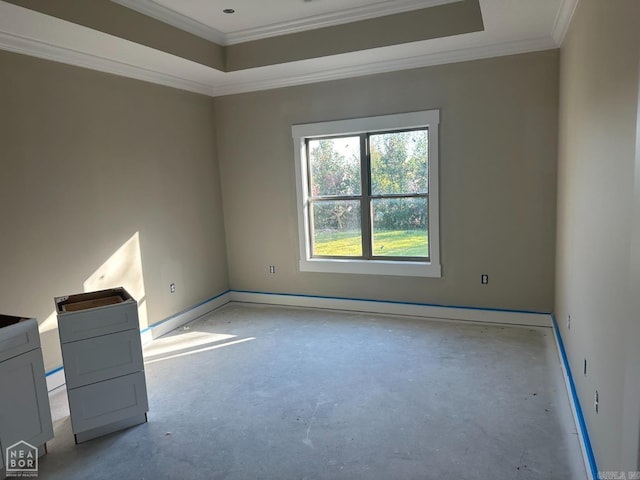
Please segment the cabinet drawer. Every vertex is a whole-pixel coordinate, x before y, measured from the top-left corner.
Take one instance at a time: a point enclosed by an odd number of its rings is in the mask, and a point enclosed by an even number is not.
[[[0,362],[40,347],[40,341],[37,322],[34,318],[20,321],[16,323],[10,324],[0,329]],[[12,317],[0,316],[3,318],[14,318],[18,319],[18,317]]]
[[[62,351],[67,388],[70,389],[140,371],[144,369],[140,333],[138,329],[126,331],[63,344]]]
[[[122,420],[147,412],[148,406],[144,372],[139,372],[129,375],[69,390],[68,395],[71,415],[72,427],[75,434]]]
[[[63,343],[134,329],[139,329],[138,315],[137,310],[137,303],[132,300],[128,300],[122,303],[94,308],[92,309],[74,312],[58,313],[58,325],[60,340]]]

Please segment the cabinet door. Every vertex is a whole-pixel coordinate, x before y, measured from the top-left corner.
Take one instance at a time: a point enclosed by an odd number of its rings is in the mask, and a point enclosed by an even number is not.
[[[19,441],[23,440],[35,446],[41,445],[53,437],[53,429],[41,350],[37,349],[0,363],[0,383],[2,387],[0,391],[0,441],[5,448]]]
[[[40,347],[40,340],[38,330],[38,325],[36,319],[31,319],[0,329],[0,362]]]

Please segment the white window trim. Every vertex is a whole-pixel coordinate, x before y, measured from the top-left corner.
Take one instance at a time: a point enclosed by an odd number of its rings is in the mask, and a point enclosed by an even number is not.
[[[319,272],[423,277],[441,277],[439,238],[438,142],[439,110],[431,110],[417,112],[297,125],[291,126],[294,145],[297,203],[299,243],[299,270],[306,272]],[[430,262],[406,261],[311,258],[309,231],[307,165],[305,147],[305,139],[323,136],[394,130],[427,127],[429,131],[428,153],[429,157],[429,248]]]

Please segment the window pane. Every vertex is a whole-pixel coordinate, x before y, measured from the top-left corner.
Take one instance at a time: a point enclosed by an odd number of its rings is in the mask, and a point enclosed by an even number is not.
[[[373,199],[371,205],[373,222],[373,256],[392,256],[429,257],[427,222],[427,198],[385,198],[381,199]]]
[[[360,201],[355,200],[347,201],[315,201],[311,203],[313,222],[313,255],[330,256],[362,256],[361,212]]]
[[[360,137],[343,137],[342,138],[324,139],[315,140],[311,139],[308,142],[309,151],[310,187],[311,196],[334,195],[357,195],[361,193],[360,147]]]
[[[428,193],[428,135],[427,130],[416,130],[416,131],[375,134],[370,135],[371,180],[372,194],[376,195],[389,194],[416,193]]]

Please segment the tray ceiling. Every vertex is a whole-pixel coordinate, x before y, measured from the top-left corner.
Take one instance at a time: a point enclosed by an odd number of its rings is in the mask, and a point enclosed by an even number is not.
[[[561,44],[577,0],[290,0],[57,0],[0,0],[0,48],[8,50],[215,96],[468,60],[556,48]],[[222,13],[225,8],[234,8],[235,14]]]

